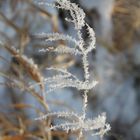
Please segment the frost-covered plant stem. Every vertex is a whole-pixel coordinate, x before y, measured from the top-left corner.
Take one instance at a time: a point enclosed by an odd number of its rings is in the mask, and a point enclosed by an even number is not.
[[[35,119],[38,120],[45,119],[49,117],[52,117],[65,118],[69,119],[64,123],[52,126],[49,130],[54,130],[61,129],[67,132],[72,131],[78,131],[79,133],[77,140],[81,140],[83,137],[85,132],[89,131],[93,131],[92,135],[98,135],[101,137],[108,131],[110,130],[110,125],[106,123],[106,115],[104,114],[100,115],[94,119],[88,119],[86,115],[87,110],[88,96],[88,91],[95,87],[97,83],[98,82],[93,79],[91,82],[90,77],[89,68],[88,55],[94,48],[95,50],[95,44],[96,40],[94,31],[93,30],[85,21],[85,14],[83,10],[77,5],[73,3],[68,0],[57,0],[57,4],[46,4],[48,6],[59,8],[64,10],[68,10],[70,13],[71,17],[70,19],[66,19],[66,21],[73,23],[76,31],[77,33],[78,39],[76,39],[69,35],[67,35],[56,33],[43,33],[35,36],[39,39],[44,38],[46,42],[50,41],[54,41],[63,40],[67,42],[68,41],[74,44],[74,45],[70,47],[66,46],[65,47],[59,46],[56,48],[51,49],[51,52],[64,53],[68,53],[74,55],[79,55],[82,60],[83,68],[82,66],[84,73],[83,72],[84,80],[79,80],[77,76],[64,69],[52,68],[48,68],[47,70],[55,71],[59,73],[58,74],[54,76],[45,78],[44,81],[49,87],[50,88],[48,92],[51,92],[55,90],[60,89],[67,87],[75,88],[80,91],[79,92],[83,91],[83,98],[82,113],[78,114],[75,112],[51,112],[45,115]],[[85,42],[82,36],[82,31],[83,27],[87,27],[87,32],[89,36],[89,40],[88,44]],[[49,48],[47,48],[46,51],[49,51]],[[44,3],[39,3],[43,4],[44,6]]]
[[[83,56],[83,64],[84,74],[84,78],[86,83],[89,83],[89,67],[87,57],[87,56],[85,53]],[[90,90],[84,90],[83,101],[83,115],[85,118],[87,104],[88,99],[86,98],[88,98],[87,95],[89,91]],[[86,61],[87,63],[85,63]]]
[[[82,57],[83,64],[84,74],[85,82],[88,83],[89,83],[89,65],[87,57],[87,54],[84,53]]]
[[[79,29],[77,32],[79,40],[79,49],[81,50],[82,54],[82,61],[84,73],[84,79],[85,83],[87,83],[88,85],[89,81],[89,67],[88,58],[87,60],[88,55],[85,51],[84,47],[84,43],[81,32]],[[82,116],[83,122],[85,120],[86,116],[86,112],[88,99],[88,95],[87,95],[89,91],[88,88],[86,91],[86,88],[83,92],[83,105],[82,109],[83,113]]]
[[[84,75],[84,79],[86,83],[89,83],[89,65],[87,57],[87,55],[84,51],[82,57],[83,65]],[[88,90],[84,90],[83,93],[83,105],[82,109],[83,113],[81,118],[83,121],[84,122],[86,118],[86,114],[88,99],[88,94],[89,90],[87,89]],[[78,140],[80,140],[82,136],[82,132],[80,132],[79,135]],[[81,129],[80,131],[82,131]]]

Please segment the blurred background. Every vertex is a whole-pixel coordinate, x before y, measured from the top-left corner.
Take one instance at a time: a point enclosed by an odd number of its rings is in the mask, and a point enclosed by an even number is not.
[[[64,18],[70,16],[67,11],[60,10],[43,5],[38,4],[39,1],[29,0],[0,0],[0,140],[69,140],[74,139],[77,134],[72,132],[68,134],[60,130],[48,134],[44,128],[50,124],[50,120],[34,121],[34,118],[47,112],[49,107],[51,111],[59,111],[68,110],[75,111],[80,113],[82,110],[82,96],[74,89],[65,89],[56,91],[46,95],[46,103],[44,103],[40,93],[42,89],[37,83],[40,82],[42,77],[47,77],[51,75],[51,72],[46,71],[46,67],[50,67],[66,68],[73,73],[76,74],[79,79],[83,78],[82,72],[83,74],[81,59],[67,54],[59,55],[55,53],[45,52],[38,51],[43,48],[47,48],[51,49],[51,46],[67,45],[65,41],[58,41],[54,43],[46,43],[43,38],[36,38],[34,34],[45,32],[46,33],[57,32],[71,35],[76,38],[76,32],[72,24],[66,22]],[[89,57],[91,78],[98,80],[99,84],[89,93],[88,112],[88,117],[95,117],[105,111],[107,115],[107,120],[111,126],[111,131],[103,138],[106,140],[140,140],[140,0],[70,0],[76,3],[86,12],[86,21],[94,30],[96,34],[96,48]],[[88,41],[86,29],[82,30],[85,41]],[[100,139],[97,137],[91,137],[87,135],[84,139]],[[51,124],[54,124],[58,120],[52,119]],[[55,0],[47,0],[47,2],[53,3]],[[33,84],[36,86],[29,86]],[[46,89],[48,88],[46,84]]]

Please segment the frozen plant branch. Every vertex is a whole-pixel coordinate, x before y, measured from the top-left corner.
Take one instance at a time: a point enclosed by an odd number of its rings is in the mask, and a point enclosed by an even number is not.
[[[51,92],[58,89],[63,88],[70,87],[75,88],[83,92],[83,101],[82,112],[80,115],[72,112],[58,112],[50,113],[35,119],[37,120],[44,119],[51,116],[53,117],[64,118],[68,120],[65,123],[61,124],[57,124],[51,127],[50,130],[62,129],[63,130],[67,132],[72,131],[79,131],[79,135],[77,139],[78,140],[80,140],[83,136],[85,132],[91,132],[93,136],[94,135],[98,135],[102,137],[103,137],[104,134],[110,130],[110,126],[106,121],[106,115],[104,114],[98,116],[97,118],[93,119],[87,119],[86,114],[87,110],[88,98],[88,91],[95,87],[98,82],[94,79],[90,81],[89,63],[88,59],[88,55],[95,47],[96,40],[94,31],[93,30],[85,21],[85,14],[83,10],[77,5],[73,3],[68,0],[57,0],[57,4],[50,4],[41,2],[40,4],[46,4],[46,5],[66,10],[70,12],[71,17],[70,19],[66,18],[66,21],[74,24],[75,29],[77,33],[77,38],[79,39],[75,39],[71,36],[57,33],[51,33],[36,35],[37,38],[42,38],[46,41],[56,41],[61,40],[68,41],[74,44],[75,44],[75,48],[66,46],[64,47],[53,48],[52,50],[47,49],[47,51],[49,51],[61,53],[68,53],[80,56],[82,61],[84,73],[83,72],[84,79],[83,81],[79,80],[76,75],[75,75],[71,73],[66,70],[54,68],[49,68],[47,69],[52,71],[54,70],[58,72],[58,74],[52,77],[47,77],[49,78],[44,79],[44,83],[48,85],[50,89],[46,92]],[[89,35],[89,40],[90,40],[88,44],[83,40],[81,29],[82,31],[83,27],[86,27],[88,35]],[[70,118],[73,121],[69,121]]]
[[[105,133],[111,129],[109,124],[106,123],[106,116],[104,112],[102,115],[100,115],[94,119],[84,119],[79,115],[73,112],[55,112],[53,113],[49,113],[46,115],[42,116],[38,118],[35,119],[38,120],[47,119],[49,117],[57,117],[59,118],[70,119],[65,122],[66,123],[55,125],[50,127],[49,130],[55,130],[60,129],[61,131],[61,129],[67,132],[72,131],[80,131],[80,135],[78,139],[83,136],[84,132],[90,132],[88,131],[92,132],[92,135],[100,135],[100,137],[103,137]]]
[[[49,48],[49,47],[45,49],[44,48],[39,51],[41,52],[45,53],[43,52],[49,52],[47,51],[51,52],[54,52],[60,54],[65,54],[78,55],[82,55],[82,53],[76,48],[71,48],[67,46],[61,45],[60,45],[56,48],[53,47]]]
[[[55,41],[61,40],[73,42],[74,44],[78,46],[79,45],[77,40],[75,39],[71,36],[58,33],[43,33],[39,34],[35,34],[34,37],[37,39],[43,39],[47,42],[48,41],[52,41],[50,42]]]

